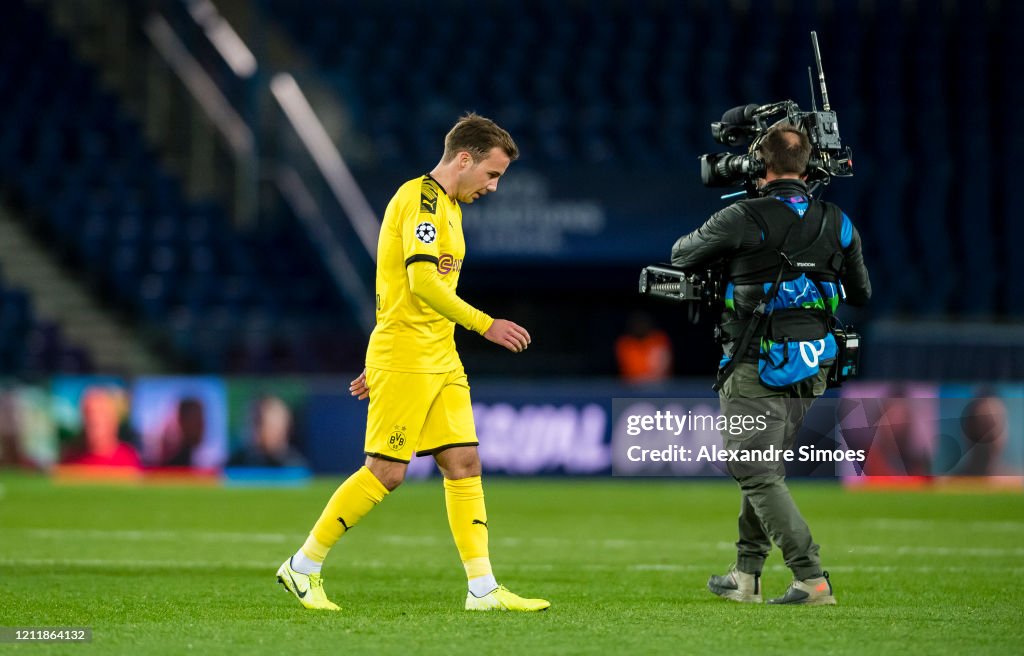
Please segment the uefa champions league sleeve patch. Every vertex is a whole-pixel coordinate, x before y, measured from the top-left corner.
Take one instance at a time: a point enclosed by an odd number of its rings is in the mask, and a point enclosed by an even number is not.
[[[435,241],[437,232],[436,227],[430,222],[422,222],[415,228],[415,235],[418,240],[425,244],[430,244]]]

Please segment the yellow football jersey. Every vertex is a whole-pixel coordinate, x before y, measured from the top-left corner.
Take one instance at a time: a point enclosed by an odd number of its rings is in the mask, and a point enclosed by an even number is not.
[[[455,295],[465,253],[461,208],[430,175],[426,175],[402,184],[386,208],[378,241],[376,280],[376,326],[370,338],[366,359],[366,366],[384,370],[412,373],[439,373],[451,371],[462,366],[453,341],[455,321],[482,334],[490,325],[491,318],[461,301]],[[437,275],[449,298],[457,302],[460,310],[448,319],[412,293],[406,267],[416,262],[429,262],[436,266]]]

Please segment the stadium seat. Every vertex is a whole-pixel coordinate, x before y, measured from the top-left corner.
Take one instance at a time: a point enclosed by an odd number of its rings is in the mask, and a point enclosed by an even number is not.
[[[167,343],[185,349],[176,354],[177,366],[215,372],[228,363],[227,351],[231,342],[245,343],[246,322],[236,320],[210,328],[204,315],[214,303],[229,317],[245,317],[250,310],[285,312],[298,317],[332,316],[341,324],[348,317],[339,301],[316,285],[290,289],[289,280],[319,280],[327,277],[302,233],[270,225],[268,235],[236,229],[220,206],[187,198],[174,176],[165,171],[149,147],[138,124],[126,115],[118,98],[103,88],[91,67],[75,58],[67,42],[52,31],[41,9],[21,1],[6,4],[0,27],[0,86],[14,100],[0,105],[0,167],[7,190],[69,266],[80,267],[101,294],[107,294]],[[46,351],[22,366],[88,363],[88,357],[61,345],[59,328],[47,329],[34,338]],[[5,313],[8,334],[26,335],[27,298],[11,291]],[[179,327],[171,328],[171,317],[182,311],[193,316],[198,337],[182,341]],[[316,28],[328,39],[337,37],[334,26]],[[253,330],[273,331],[276,323],[264,321]],[[300,335],[313,327],[300,323],[294,330]],[[245,365],[246,353],[235,359]]]

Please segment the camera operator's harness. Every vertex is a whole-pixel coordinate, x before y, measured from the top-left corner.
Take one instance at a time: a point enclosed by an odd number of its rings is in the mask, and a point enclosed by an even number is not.
[[[733,342],[726,354],[728,361],[719,371],[713,389],[719,391],[741,361],[756,362],[765,356],[752,352],[751,344],[755,337],[783,344],[784,364],[788,361],[790,344],[824,339],[830,332],[834,318],[831,308],[814,308],[800,307],[768,309],[768,305],[775,300],[784,277],[790,274],[789,280],[805,273],[817,289],[824,304],[828,302],[819,283],[823,281],[838,283],[844,259],[841,243],[841,212],[835,205],[808,198],[808,206],[802,217],[797,216],[784,202],[772,197],[741,201],[745,209],[761,230],[762,242],[759,247],[732,259],[728,264],[727,277],[735,286],[764,284],[778,268],[773,283],[748,318],[723,321],[720,327],[722,342]],[[802,233],[804,246],[792,253],[784,249],[798,226],[797,235]],[[815,227],[811,217],[820,216],[820,224],[812,239],[807,240],[807,234]],[[834,381],[837,386],[845,376]],[[840,352],[838,359],[843,360],[845,356]],[[833,230],[826,232],[827,226],[833,226]],[[830,378],[844,372],[835,372]]]

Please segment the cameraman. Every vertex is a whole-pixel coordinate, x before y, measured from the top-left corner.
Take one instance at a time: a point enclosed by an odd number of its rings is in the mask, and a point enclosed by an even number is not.
[[[785,122],[768,130],[755,152],[766,164],[765,178],[757,180],[761,198],[739,201],[716,213],[697,230],[678,239],[672,250],[672,265],[685,269],[697,269],[721,262],[725,276],[726,309],[721,327],[725,350],[718,381],[723,415],[764,416],[767,429],[736,435],[722,431],[726,450],[791,449],[810,404],[825,391],[828,371],[836,355],[836,344],[826,325],[841,298],[853,305],[863,305],[870,299],[871,285],[863,260],[860,237],[847,216],[835,205],[811,199],[805,180],[811,149],[807,134]],[[736,564],[726,575],[710,577],[707,585],[714,594],[740,602],[761,603],[760,574],[774,540],[795,578],[783,596],[768,601],[777,604],[835,604],[831,585],[820,563],[819,550],[786,485],[783,462],[768,463],[728,463],[730,474],[737,480],[742,494]],[[768,318],[751,322],[753,312],[764,300]],[[733,354],[749,326],[747,352]]]

